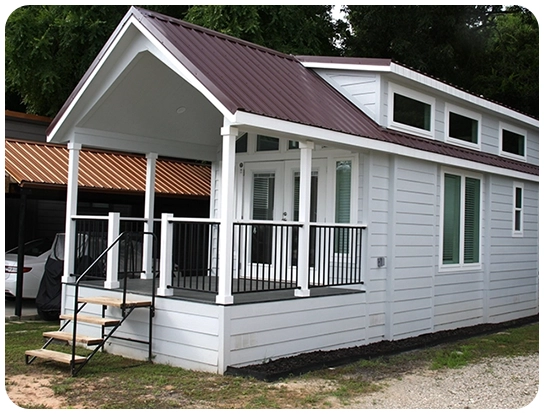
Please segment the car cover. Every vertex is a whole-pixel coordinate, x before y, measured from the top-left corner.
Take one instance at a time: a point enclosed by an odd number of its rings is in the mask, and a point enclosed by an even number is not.
[[[36,304],[38,315],[43,319],[49,321],[58,320],[60,315],[61,301],[61,280],[63,272],[64,260],[64,234],[58,234],[54,242],[52,251],[47,260],[44,267],[44,273],[42,277],[36,298]]]

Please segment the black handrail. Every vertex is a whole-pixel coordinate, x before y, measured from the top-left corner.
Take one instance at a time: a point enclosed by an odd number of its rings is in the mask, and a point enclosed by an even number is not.
[[[118,243],[125,237],[137,234],[142,236],[149,235],[153,236],[154,240],[153,245],[153,253],[156,253],[157,239],[156,235],[152,232],[141,232],[125,231],[120,234],[89,266],[81,275],[80,274],[74,283],[66,283],[75,286],[74,297],[74,314],[73,318],[72,353],[71,366],[72,372],[74,372],[75,364],[74,365],[77,333],[77,313],[86,305],[84,304],[78,309],[79,288],[80,283],[90,270],[96,264]],[[154,258],[155,254],[152,254],[152,290],[151,295],[152,301],[149,322],[149,358],[151,361],[152,355],[151,351],[152,335],[152,319],[154,315],[156,288],[156,275],[155,262]],[[123,315],[123,318],[125,315],[126,294],[127,286],[127,270],[128,256],[125,251],[125,279],[123,285],[123,299],[121,307]],[[94,350],[91,356],[100,348],[104,346],[104,342]],[[128,249],[128,243],[125,243],[125,248]]]

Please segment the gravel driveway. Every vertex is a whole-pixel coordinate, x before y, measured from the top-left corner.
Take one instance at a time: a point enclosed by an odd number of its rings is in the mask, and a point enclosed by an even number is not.
[[[489,359],[477,364],[471,364],[463,368],[453,369],[432,370],[422,369],[395,379],[389,379],[381,382],[383,388],[379,391],[355,400],[348,408],[358,408],[411,409],[423,408],[432,409],[463,409],[467,408],[476,409],[512,409],[525,407],[534,400],[538,392],[539,374],[538,354],[509,358],[497,358]],[[535,403],[532,408],[537,408]]]

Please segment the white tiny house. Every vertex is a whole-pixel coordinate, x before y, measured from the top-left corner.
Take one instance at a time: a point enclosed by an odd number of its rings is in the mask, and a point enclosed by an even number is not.
[[[82,281],[77,294],[121,297],[124,280],[130,297],[154,297],[152,319],[138,309],[118,330],[133,338],[146,338],[151,323],[153,361],[223,374],[228,366],[237,367],[316,350],[329,350],[421,335],[461,327],[508,321],[538,314],[538,120],[384,59],[333,58],[286,55],[171,18],[132,7],[48,130],[48,141],[69,143],[70,159],[66,231],[67,253],[64,270],[63,312],[74,312],[75,255],[83,223],[103,223],[110,247],[129,222],[142,223],[141,271],[136,278],[120,277],[117,246],[108,251],[103,280]],[[78,153],[83,146],[147,154],[148,169],[145,217],[81,217],[77,213]],[[156,218],[153,213],[155,159],[172,156],[209,162],[212,167],[210,219],[185,219],[166,214]],[[108,351],[136,358],[146,358],[147,348],[111,338],[105,346]],[[90,335],[99,329],[83,323],[79,330]],[[100,314],[99,307],[88,307],[83,314]],[[158,287],[149,290],[155,278]]]

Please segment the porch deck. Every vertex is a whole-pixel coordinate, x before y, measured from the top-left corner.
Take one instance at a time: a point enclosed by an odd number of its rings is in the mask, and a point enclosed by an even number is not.
[[[295,286],[291,289],[282,286],[282,290],[277,290],[255,291],[247,292],[250,288],[249,284],[253,284],[257,281],[241,280],[234,279],[233,287],[236,286],[246,285],[246,292],[242,289],[238,290],[233,288],[234,305],[241,304],[257,303],[282,300],[289,300],[302,299],[294,295]],[[212,304],[216,304],[216,293],[197,290],[173,288],[174,294],[167,298],[203,303]],[[341,287],[315,287],[311,289],[311,297],[316,297],[362,293],[361,285],[347,288]],[[150,295],[152,287],[152,280],[146,279],[129,279],[127,286],[127,292],[140,295]],[[122,291],[122,287],[115,289],[105,289],[103,281],[82,281],[80,286],[111,291]],[[212,284],[216,283],[216,277],[206,277],[206,279],[211,279]],[[196,288],[197,285],[197,279],[193,278],[193,283]],[[202,285],[202,278],[199,278],[198,283]],[[238,293],[241,291],[245,293]]]

